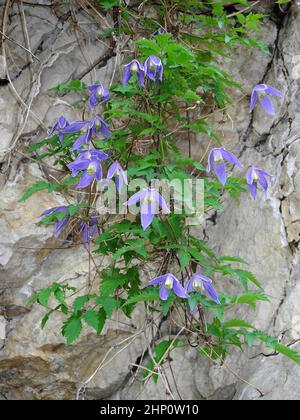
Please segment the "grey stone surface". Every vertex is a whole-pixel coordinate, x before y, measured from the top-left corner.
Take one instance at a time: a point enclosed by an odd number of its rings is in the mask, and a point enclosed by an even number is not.
[[[55,85],[78,77],[88,82],[98,79],[109,83],[115,64],[106,46],[96,40],[100,26],[84,12],[75,10],[78,26],[62,7],[53,14],[48,7],[24,8],[31,48],[41,61],[32,63],[29,55],[14,45],[5,43],[9,73],[16,92],[6,85],[0,86],[0,161],[5,169],[9,161],[11,169],[1,174],[0,183],[1,194],[0,211],[0,399],[74,399],[80,386],[101,366],[87,386],[85,398],[158,399],[171,398],[166,386],[160,380],[156,386],[151,381],[144,387],[140,373],[137,381],[132,381],[131,368],[147,349],[145,337],[138,333],[144,322],[142,312],[137,311],[131,326],[124,318],[113,319],[101,337],[96,337],[87,329],[77,345],[66,347],[59,330],[62,319],[56,314],[43,333],[38,325],[44,311],[34,305],[31,309],[26,302],[33,292],[56,281],[67,281],[78,286],[85,286],[88,269],[88,258],[81,248],[68,248],[68,242],[53,241],[51,229],[35,225],[41,210],[63,203],[62,196],[40,192],[25,203],[18,203],[19,196],[36,180],[56,175],[43,166],[34,163],[25,156],[26,145],[42,136],[58,115],[63,112],[70,118],[81,118],[74,104],[77,95],[57,96],[50,89]],[[237,50],[235,60],[223,62],[224,67],[235,75],[244,87],[244,93],[234,92],[236,105],[230,112],[231,119],[224,121],[222,114],[214,113],[210,119],[221,135],[225,145],[239,155],[245,167],[253,163],[275,174],[268,199],[261,198],[254,203],[248,196],[238,205],[230,200],[214,223],[208,224],[205,233],[216,254],[238,256],[249,261],[251,268],[264,285],[273,303],[259,305],[258,312],[239,310],[234,315],[251,320],[258,328],[265,329],[296,349],[300,340],[299,283],[300,195],[299,179],[300,157],[300,77],[297,72],[295,57],[300,56],[300,9],[295,5],[282,21],[267,20],[262,37],[273,53],[269,56],[244,49]],[[178,387],[172,388],[174,398],[197,399],[291,399],[298,400],[300,393],[300,368],[280,356],[264,354],[259,346],[243,354],[233,351],[223,367],[208,362],[190,350],[173,352],[171,365]],[[286,100],[276,100],[277,113],[274,119],[267,116],[258,107],[252,117],[249,113],[249,97],[253,84],[266,82],[284,91]],[[25,43],[17,7],[13,7],[9,35],[21,44]],[[218,290],[235,290],[238,285],[223,280],[215,282]],[[200,156],[206,146],[200,137],[193,144],[194,157]],[[171,385],[174,381],[170,367],[166,366],[166,373]],[[0,78],[4,78],[3,56],[0,57]],[[161,330],[162,338],[169,333],[165,326]],[[16,91],[28,107],[17,101]],[[67,250],[50,250],[63,245]],[[131,343],[132,334],[137,334]]]

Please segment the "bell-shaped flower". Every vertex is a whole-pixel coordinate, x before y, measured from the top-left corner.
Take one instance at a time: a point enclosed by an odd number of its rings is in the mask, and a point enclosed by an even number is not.
[[[210,151],[208,161],[207,172],[210,173],[212,167],[217,177],[223,186],[226,184],[227,178],[226,166],[225,163],[226,161],[239,167],[242,168],[243,166],[239,160],[230,152],[223,148],[215,148]]]
[[[163,65],[161,59],[155,56],[151,56],[146,60],[145,64],[145,68],[146,74],[152,81],[158,82],[162,82],[163,78]]]
[[[159,193],[156,189],[145,188],[133,195],[124,205],[133,206],[140,202],[141,212],[141,223],[144,230],[146,230],[151,224],[154,218],[155,214],[157,214],[160,207],[164,214],[169,214],[170,211],[163,197]]]
[[[108,137],[112,132],[108,129],[108,126],[101,117],[97,116],[88,121],[79,120],[71,124],[64,130],[64,134],[69,133],[80,133],[80,135],[76,141],[73,146],[73,150],[78,150],[83,146],[89,144],[93,137],[99,138],[100,132],[104,137]]]
[[[133,76],[133,75],[137,75],[140,87],[144,87],[145,85],[145,71],[143,63],[142,65],[138,60],[134,60],[129,63],[130,64],[125,65],[124,75],[123,80],[123,85],[127,85],[129,81]]]
[[[54,235],[57,238],[60,234],[62,230],[67,224],[70,218],[68,211],[68,207],[66,206],[60,206],[49,209],[42,213],[40,217],[42,217],[56,213],[65,213],[62,218],[61,220],[56,220],[55,224]]]
[[[272,175],[260,169],[253,167],[252,167],[248,170],[247,174],[246,179],[248,186],[248,188],[254,200],[256,199],[258,184],[260,184],[266,195],[268,188],[268,184],[267,177],[272,177]]]
[[[251,113],[253,111],[257,102],[258,101],[265,111],[269,114],[273,116],[275,115],[275,110],[272,102],[270,98],[270,95],[274,95],[280,97],[284,97],[284,94],[282,93],[278,90],[266,84],[259,84],[254,87],[251,97],[250,110]]]
[[[103,174],[101,162],[97,159],[92,159],[89,161],[83,161],[80,166],[81,166],[81,170],[84,171],[84,172],[77,186],[77,188],[81,189],[85,188],[91,184],[94,180],[101,181],[103,177],[102,174]]]
[[[107,180],[108,182],[112,180],[112,178],[115,178],[115,180],[118,192],[121,193],[121,192],[123,185],[128,185],[127,174],[123,169],[119,163],[120,162],[116,161],[109,167],[107,175]]]
[[[72,171],[72,175],[73,177],[77,176],[80,171],[85,170],[88,166],[93,160],[97,160],[100,162],[105,160],[109,157],[107,154],[100,150],[96,149],[92,149],[92,150],[83,151],[83,150],[78,151],[78,156],[76,160],[68,165],[68,168]]]
[[[96,234],[101,235],[102,231],[98,224],[98,221],[96,216],[90,216],[90,218],[89,219],[84,221],[80,224],[80,228],[82,232],[82,238],[84,246],[87,248],[90,241],[92,241],[96,235]]]
[[[60,142],[62,142],[64,137],[64,130],[71,124],[62,116],[60,117],[59,117],[53,126],[49,135],[50,138],[55,132],[57,132]]]
[[[183,298],[187,298],[189,297],[185,289],[180,283],[178,279],[172,274],[169,273],[158,277],[149,282],[149,285],[160,285],[160,290],[159,294],[162,301],[163,300],[164,301],[168,299],[169,295],[172,290],[177,296]]]
[[[212,281],[210,278],[202,274],[194,274],[188,281],[185,289],[187,293],[196,292],[200,293],[204,293],[205,292],[215,303],[220,304],[220,302],[217,294],[213,286]]]
[[[90,92],[89,102],[89,106],[90,110],[93,110],[97,104],[101,104],[108,101],[110,99],[110,95],[108,89],[107,89],[101,84],[95,84],[87,87],[87,88]]]

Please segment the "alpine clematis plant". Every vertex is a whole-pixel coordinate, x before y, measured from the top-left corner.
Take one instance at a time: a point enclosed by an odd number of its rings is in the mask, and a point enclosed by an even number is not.
[[[160,285],[160,291],[159,293],[160,299],[164,301],[167,300],[172,290],[175,294],[177,296],[185,299],[189,297],[185,289],[180,283],[178,279],[172,274],[169,273],[158,277],[149,282],[150,287],[151,286]]]
[[[246,176],[247,184],[249,190],[254,200],[256,199],[257,194],[258,184],[260,184],[266,195],[268,188],[268,184],[267,177],[272,177],[272,175],[260,169],[253,167],[251,167],[248,171]]]
[[[90,91],[89,104],[90,110],[93,110],[97,104],[101,104],[108,101],[110,97],[109,91],[101,84],[94,84],[96,85],[91,85],[86,88]]]
[[[169,214],[170,211],[163,197],[159,193],[156,189],[150,188],[145,188],[140,191],[132,196],[124,205],[131,206],[135,205],[140,202],[141,219],[141,223],[144,230],[145,230],[150,226],[153,221],[155,215],[158,214],[159,208],[161,208],[164,214]]]
[[[253,111],[257,102],[258,101],[265,111],[269,114],[273,116],[275,115],[275,111],[274,106],[270,98],[270,95],[274,95],[279,97],[283,97],[285,95],[278,90],[266,84],[258,84],[253,89],[251,97],[250,112],[254,112]]]
[[[58,134],[60,142],[62,142],[64,137],[64,130],[69,126],[69,122],[62,116],[58,118],[50,132],[49,137],[51,137],[56,131]]]
[[[166,34],[168,33],[166,29],[162,27],[161,27],[153,33],[153,36]]]
[[[137,75],[140,87],[144,88],[145,86],[145,71],[143,63],[142,65],[138,60],[134,60],[129,63],[130,64],[125,65],[125,68],[123,82],[124,85],[127,85],[130,79],[135,75]]]
[[[151,56],[146,60],[145,64],[145,68],[146,74],[152,81],[158,82],[162,82],[163,78],[163,65],[161,59],[155,56]]]
[[[177,0],[154,2],[158,30],[154,39],[152,32],[153,22],[130,2],[106,1],[106,8],[112,7],[112,15],[119,18],[110,20],[111,30],[99,30],[99,37],[109,38],[110,54],[116,56],[116,71],[120,61],[129,62],[128,56],[136,58],[124,67],[122,87],[118,71],[114,72],[110,93],[99,83],[86,86],[82,81],[73,81],[57,86],[57,92],[73,91],[82,96],[82,102],[76,102],[77,111],[86,118],[70,123],[60,119],[54,129],[62,139],[64,134],[69,134],[63,144],[54,138],[32,144],[29,149],[37,158],[58,169],[59,179],[40,180],[23,194],[22,201],[41,190],[63,195],[68,205],[47,210],[40,222],[46,225],[54,224],[56,237],[68,222],[68,243],[80,233],[83,238],[78,245],[87,258],[89,269],[85,284],[73,277],[72,286],[53,277],[54,286],[36,292],[31,301],[44,306],[47,312],[42,322],[43,328],[53,313],[58,312],[65,318],[61,330],[68,344],[75,343],[84,328],[92,328],[99,336],[109,319],[115,322],[124,317],[131,318],[126,324],[135,323],[134,311],[137,307],[150,339],[146,346],[153,355],[147,362],[142,356],[134,378],[145,371],[144,379],[163,380],[164,370],[161,366],[171,360],[170,354],[178,347],[195,351],[222,366],[232,348],[242,349],[257,340],[270,347],[273,354],[281,353],[300,364],[300,357],[295,350],[249,324],[246,319],[236,319],[237,305],[245,304],[254,307],[259,302],[268,300],[259,281],[249,270],[242,258],[218,255],[219,246],[213,250],[197,232],[204,230],[190,228],[212,218],[212,210],[221,213],[224,200],[236,200],[249,189],[254,199],[259,185],[266,192],[270,175],[261,169],[250,167],[246,178],[239,173],[228,180],[227,166],[243,167],[239,159],[221,145],[217,120],[212,127],[201,106],[225,113],[232,102],[230,94],[237,84],[219,65],[219,54],[229,57],[239,44],[262,48],[262,43],[252,36],[253,27],[259,27],[263,15],[241,10],[232,15],[225,1],[202,2]],[[192,196],[193,205],[199,201],[202,206],[201,214],[190,214],[190,206],[177,206],[177,195],[186,181],[193,183],[200,180],[204,194],[184,194],[182,205]],[[251,100],[251,112],[258,100],[268,113],[275,112],[269,96],[283,94],[267,85],[256,85]],[[193,154],[192,142],[202,133],[209,137],[209,144],[218,141],[211,151],[205,168]],[[158,191],[160,183],[174,190],[174,198],[169,205]],[[166,336],[162,341],[161,327],[166,319],[170,333],[177,331],[176,338]],[[95,116],[95,106],[109,99],[109,104],[103,108],[103,115]],[[168,395],[178,395],[167,377]],[[217,297],[218,282],[222,283],[222,298]],[[124,198],[127,183],[129,191],[140,191]],[[149,284],[143,279],[154,271]],[[106,206],[112,194],[114,207]],[[195,30],[201,18],[201,34]],[[163,36],[166,23],[171,32]],[[128,83],[136,75],[138,83]],[[107,191],[108,183],[117,185]],[[86,100],[90,93],[89,112]],[[104,178],[100,188],[95,184]],[[204,152],[201,163],[207,161]],[[138,209],[142,215],[135,217]],[[115,129],[110,132],[108,124]],[[73,189],[76,184],[80,191]]]
[[[54,236],[57,238],[60,234],[62,230],[67,224],[70,219],[70,217],[68,213],[68,207],[66,206],[60,206],[49,209],[42,213],[40,217],[42,217],[50,215],[57,213],[61,213],[63,216],[61,220],[56,220],[55,223]]]
[[[216,175],[220,182],[223,186],[226,184],[227,178],[226,165],[226,161],[241,168],[243,167],[240,161],[230,152],[224,148],[215,148],[211,150],[209,155],[207,168],[207,172],[210,173],[212,167]]]
[[[186,291],[187,293],[196,292],[201,293],[206,292],[207,294],[215,303],[220,304],[220,301],[216,292],[213,286],[213,284],[212,280],[208,277],[202,274],[194,274],[188,281],[186,287]]]

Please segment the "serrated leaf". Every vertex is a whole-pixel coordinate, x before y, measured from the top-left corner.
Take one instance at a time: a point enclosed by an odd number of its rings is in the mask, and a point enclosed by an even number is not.
[[[62,329],[62,333],[65,338],[66,338],[67,342],[68,346],[69,345],[75,342],[79,337],[81,333],[82,329],[82,323],[80,318],[76,316],[72,315],[63,325]]]
[[[100,308],[100,311],[96,312],[97,311],[91,309],[83,314],[82,317],[87,324],[94,329],[99,336],[101,332],[102,331],[106,321],[106,315],[104,310]]]
[[[99,296],[96,298],[96,302],[97,304],[102,306],[108,318],[110,318],[115,310],[119,308],[120,306],[120,302],[110,296]]]
[[[37,301],[43,306],[47,308],[48,307],[49,299],[52,293],[52,291],[50,287],[39,292],[37,296]]]
[[[55,187],[54,184],[51,184],[44,181],[38,181],[32,186],[28,189],[26,191],[19,200],[19,202],[23,202],[27,200],[34,194],[37,192],[44,190],[48,190],[49,192],[53,191]]]
[[[80,310],[84,308],[85,304],[89,301],[91,296],[89,295],[83,295],[85,296],[80,296],[75,299],[73,303],[73,308],[74,312],[80,311]]]

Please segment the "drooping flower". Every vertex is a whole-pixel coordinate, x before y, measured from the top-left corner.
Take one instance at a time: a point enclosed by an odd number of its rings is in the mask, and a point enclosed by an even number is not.
[[[96,149],[93,149],[85,151],[83,150],[79,150],[78,153],[79,155],[76,160],[68,165],[68,168],[72,171],[72,175],[73,177],[77,176],[80,171],[85,170],[88,166],[93,160],[97,160],[100,162],[105,160],[109,157],[107,154],[100,150]]]
[[[246,178],[248,186],[248,188],[254,200],[256,199],[258,184],[260,184],[266,195],[268,188],[268,184],[267,177],[272,177],[272,175],[264,171],[254,167],[252,167],[248,170]]]
[[[283,97],[285,95],[278,90],[266,84],[259,84],[254,87],[251,97],[250,110],[251,113],[253,111],[257,101],[258,100],[260,104],[267,113],[273,116],[275,115],[275,110],[272,102],[269,96],[270,95],[274,95],[279,97]]]
[[[69,133],[80,133],[80,135],[76,141],[73,146],[73,150],[78,150],[84,145],[89,144],[93,136],[99,138],[100,132],[103,136],[107,137],[112,133],[108,128],[108,126],[101,117],[97,116],[88,121],[79,120],[71,124],[64,130],[64,134]]]
[[[92,111],[97,104],[101,104],[108,101],[110,97],[109,91],[101,84],[96,84],[86,87],[90,91],[89,106]]]
[[[55,224],[54,235],[56,238],[60,235],[61,231],[67,224],[70,218],[69,214],[68,213],[68,207],[66,206],[58,206],[45,211],[45,212],[42,213],[40,217],[42,217],[56,213],[65,213],[64,217],[60,220],[56,220]]]
[[[70,125],[68,121],[67,121],[63,116],[59,117],[53,126],[49,135],[50,138],[56,131],[58,134],[60,142],[62,142],[64,137],[64,130]]]
[[[217,177],[223,186],[226,184],[227,178],[226,168],[225,161],[226,161],[239,167],[242,168],[243,166],[239,160],[230,152],[223,148],[215,148],[210,151],[208,161],[207,170],[208,174],[211,170],[211,165]]]
[[[205,292],[215,303],[220,304],[220,302],[217,294],[213,286],[212,281],[210,278],[202,274],[194,274],[188,281],[186,285],[186,289],[185,289],[187,293],[196,292],[202,293]]]
[[[163,78],[163,65],[161,59],[155,56],[151,56],[146,60],[145,65],[145,67],[146,75],[152,80],[156,82],[162,82]]]
[[[162,27],[161,27],[153,33],[153,36],[166,34],[168,33],[166,29]]]
[[[117,188],[119,192],[120,193],[124,184],[128,186],[127,174],[123,169],[119,163],[118,161],[117,161],[112,164],[108,170],[107,177],[108,183],[114,176]]]
[[[123,82],[124,85],[127,85],[129,81],[135,73],[137,75],[140,87],[144,87],[145,85],[145,71],[143,63],[142,65],[138,60],[134,60],[129,63],[130,64],[125,65],[124,75]]]
[[[170,211],[163,197],[159,193],[156,189],[145,188],[133,195],[124,205],[132,206],[140,202],[141,212],[141,223],[144,230],[146,230],[151,224],[155,216],[158,212],[159,208],[161,208],[164,214],[169,214]]]
[[[93,158],[90,160],[85,160],[80,163],[78,163],[76,170],[77,171],[80,167],[80,171],[84,171],[84,172],[77,186],[77,188],[81,189],[85,188],[91,184],[95,179],[100,182],[102,180],[103,176],[102,166],[100,161],[97,159]]]
[[[93,240],[96,234],[101,235],[102,231],[98,224],[98,221],[96,216],[91,216],[89,219],[84,221],[80,224],[80,228],[82,232],[82,238],[84,246],[87,248],[90,241]]]
[[[169,273],[158,277],[149,282],[149,285],[156,285],[160,284],[160,294],[159,292],[160,297],[163,301],[167,300],[172,289],[178,297],[184,298],[188,298],[189,297],[186,291],[179,281],[174,275]]]

